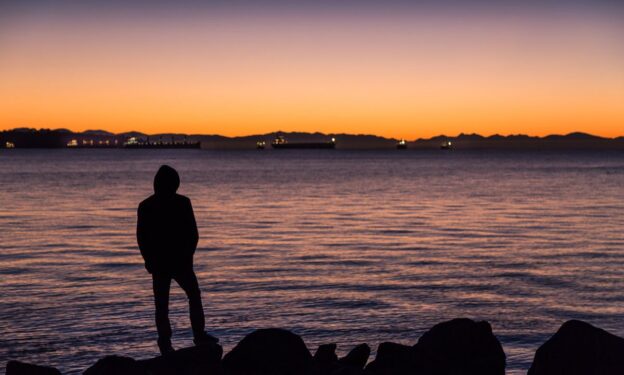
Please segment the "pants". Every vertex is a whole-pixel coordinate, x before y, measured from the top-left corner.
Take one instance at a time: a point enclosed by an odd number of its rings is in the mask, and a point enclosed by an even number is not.
[[[172,279],[176,281],[186,294],[189,302],[190,316],[191,324],[194,336],[198,337],[204,332],[205,324],[205,320],[201,298],[201,294],[196,276],[193,270],[189,269],[175,274],[157,273],[152,274],[154,296],[156,313],[155,316],[159,344],[164,343],[170,343],[172,332],[168,315],[169,307],[169,297],[171,281]]]

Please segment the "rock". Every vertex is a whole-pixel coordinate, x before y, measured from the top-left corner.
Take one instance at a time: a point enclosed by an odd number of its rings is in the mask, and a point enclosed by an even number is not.
[[[121,356],[114,355],[110,356],[107,356],[99,360],[85,371],[84,371],[83,375],[129,375],[146,374],[145,370],[138,362],[131,358]]]
[[[340,365],[342,365],[363,369],[367,362],[370,354],[370,347],[366,344],[360,344],[350,351],[346,356],[342,358],[338,361]]]
[[[149,375],[194,375],[205,374],[209,375],[218,374],[222,374],[221,358],[223,351],[221,346],[217,344],[206,344],[199,346],[184,348],[168,354],[151,359],[139,361],[139,362]]]
[[[599,375],[624,374],[624,339],[584,322],[576,320],[570,320],[562,325],[556,333],[538,349],[528,373],[530,375],[557,375],[561,374],[570,375]]]
[[[435,326],[421,337],[417,344],[412,347],[393,343],[380,344],[376,359],[366,366],[371,351],[367,344],[358,345],[343,358],[338,359],[336,355],[336,344],[320,345],[313,358],[300,336],[283,329],[263,329],[255,331],[245,337],[221,360],[223,352],[221,346],[212,344],[182,349],[173,353],[151,359],[138,361],[128,357],[110,356],[101,359],[85,371],[84,375],[200,375],[364,375],[396,375],[400,374],[437,375],[504,375],[506,356],[487,322],[477,322],[467,319],[455,319]],[[624,340],[581,322],[568,322],[537,353],[530,375],[555,374],[549,366],[556,366],[562,356],[569,354],[577,361],[588,366],[574,365],[573,368],[598,368],[600,374],[624,373]],[[30,365],[15,361],[7,363],[7,375],[59,375],[58,370],[47,367]],[[570,337],[575,337],[573,342],[568,342]]]
[[[329,374],[336,368],[337,364],[338,358],[335,352],[337,347],[338,346],[334,343],[319,346],[313,358],[314,372],[316,374]]]
[[[376,358],[365,368],[369,373],[377,375],[391,375],[408,374],[413,373],[416,366],[415,350],[413,347],[389,342],[384,342],[378,346]]]
[[[243,374],[247,375],[260,374],[265,375],[269,374],[282,375],[300,375],[308,372],[312,364],[312,357],[300,336],[289,331],[281,329],[261,329],[253,332],[241,340],[223,359],[223,366],[226,374],[231,375]]]
[[[434,373],[438,375],[454,374],[471,375],[505,375],[506,357],[499,340],[493,335],[490,324],[484,321],[476,322],[469,319],[454,319],[436,325],[422,336],[414,347],[416,359],[416,365],[420,372],[424,374]]]
[[[337,347],[338,346],[335,343],[320,345],[314,355],[314,360],[318,362],[322,362],[326,363],[337,362],[338,358],[335,352]]]
[[[42,366],[25,363],[18,361],[12,360],[7,363],[6,368],[6,375],[61,375],[60,371],[52,367]]]
[[[363,369],[351,366],[342,366],[338,365],[338,366],[334,368],[331,372],[323,372],[318,374],[321,375],[326,375],[324,374],[331,375],[368,375],[366,371]]]

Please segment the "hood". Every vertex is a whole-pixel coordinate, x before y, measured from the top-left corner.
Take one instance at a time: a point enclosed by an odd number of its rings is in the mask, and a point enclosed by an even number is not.
[[[154,181],[154,190],[156,194],[163,195],[171,195],[175,194],[179,186],[180,182],[179,175],[175,169],[167,165],[162,165],[159,169],[155,176]]]

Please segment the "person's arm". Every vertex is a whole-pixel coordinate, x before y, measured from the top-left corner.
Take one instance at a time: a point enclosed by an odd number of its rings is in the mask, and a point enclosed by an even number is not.
[[[198,230],[193,210],[192,205],[190,199],[188,199],[188,219],[189,237],[189,246],[193,254],[196,250],[199,238]]]
[[[143,207],[140,204],[137,213],[137,227],[136,232],[137,242],[142,256],[145,262],[145,267],[151,274],[152,270],[149,249],[149,240],[147,224]]]

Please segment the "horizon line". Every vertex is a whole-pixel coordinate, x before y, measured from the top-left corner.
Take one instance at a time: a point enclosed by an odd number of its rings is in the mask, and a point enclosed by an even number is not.
[[[371,137],[376,137],[391,140],[408,140],[407,138],[391,137],[370,133],[325,132],[317,131],[312,132],[308,131],[290,130],[292,131],[277,130],[264,133],[249,134],[233,136],[228,136],[216,133],[195,133],[175,132],[147,133],[137,130],[122,131],[117,133],[102,129],[89,129],[78,131],[67,128],[37,128],[25,126],[5,129],[0,130],[2,132],[11,131],[26,130],[43,131],[41,130],[58,131],[68,131],[75,134],[90,132],[104,132],[113,135],[121,135],[131,133],[139,133],[148,136],[156,136],[166,134],[190,136],[213,136],[231,139],[242,138],[257,136],[264,136],[282,133],[287,134],[291,133],[310,134],[310,135],[317,134],[330,136],[341,135]],[[479,136],[485,138],[498,137],[518,137],[545,138],[555,136],[560,136],[564,137],[574,135],[581,135],[609,140],[614,140],[624,138],[624,134],[611,137],[598,135],[581,131],[572,131],[564,134],[558,133],[552,133],[540,136],[523,133],[507,133],[509,134],[495,133],[486,135],[475,132],[461,132],[455,135],[440,134],[426,138],[422,137],[412,139],[411,142],[422,140],[429,140],[440,137],[453,138],[457,138],[463,136]]]

